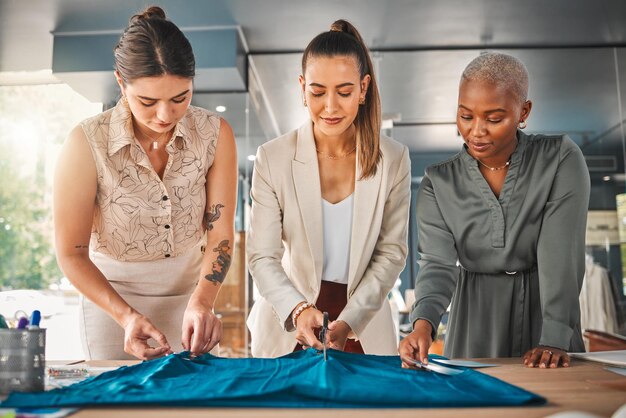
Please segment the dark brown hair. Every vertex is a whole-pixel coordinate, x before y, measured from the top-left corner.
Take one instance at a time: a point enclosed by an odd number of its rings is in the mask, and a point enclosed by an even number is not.
[[[129,25],[124,32],[114,50],[115,62],[114,66],[126,84],[138,78],[157,76],[167,74],[191,78],[195,77],[195,59],[191,45],[180,29],[173,23],[166,19],[165,12],[159,6],[150,6],[141,13],[131,17]]]
[[[381,124],[381,107],[379,93],[371,59],[362,38],[356,28],[346,20],[337,20],[331,26],[330,30],[317,35],[309,44],[304,51],[302,59],[302,74],[305,74],[308,58],[316,57],[351,56],[355,58],[359,69],[361,81],[369,73],[371,80],[365,98],[365,103],[360,105],[355,122],[359,150],[358,157],[362,172],[361,179],[375,176],[379,161],[382,157],[379,145]]]

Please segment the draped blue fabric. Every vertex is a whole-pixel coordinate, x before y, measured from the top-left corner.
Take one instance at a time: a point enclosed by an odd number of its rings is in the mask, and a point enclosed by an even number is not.
[[[399,357],[353,354],[329,349],[327,361],[313,348],[276,359],[231,359],[216,357],[208,354],[192,359],[185,353],[177,354],[108,372],[68,387],[40,393],[12,393],[1,407],[50,407],[132,405],[262,407],[316,408],[402,408],[425,407],[510,406],[545,403],[544,398],[485,374],[469,369],[460,374],[451,376],[416,370],[402,369]]]

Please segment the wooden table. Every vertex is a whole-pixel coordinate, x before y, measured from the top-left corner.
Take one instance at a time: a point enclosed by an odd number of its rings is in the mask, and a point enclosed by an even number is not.
[[[522,366],[519,358],[509,359],[477,359],[482,362],[499,364],[499,367],[480,369],[485,373],[543,396],[549,401],[545,406],[470,408],[391,409],[266,409],[250,408],[246,409],[224,408],[173,408],[161,407],[83,409],[71,417],[81,418],[111,416],[120,416],[132,418],[191,417],[223,417],[227,418],[244,417],[295,417],[302,418],[313,417],[318,418],[331,414],[332,418],[417,417],[516,417],[525,418],[542,417],[562,411],[582,411],[606,417],[611,416],[621,405],[626,404],[626,377],[604,370],[605,365],[573,359],[570,368],[550,369],[530,369]],[[134,362],[110,361],[89,361],[85,364],[98,367],[129,364]]]

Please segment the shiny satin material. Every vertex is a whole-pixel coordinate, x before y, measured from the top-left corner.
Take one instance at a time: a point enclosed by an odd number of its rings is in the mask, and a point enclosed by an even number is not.
[[[328,408],[404,408],[514,406],[546,403],[544,398],[474,370],[466,370],[461,374],[450,376],[423,371],[402,369],[399,357],[351,354],[333,350],[328,350],[328,362],[314,348],[275,359],[230,359],[215,357],[208,354],[190,361],[183,353],[111,371],[69,387],[41,393],[12,393],[1,407],[43,407],[147,405],[174,406]]]

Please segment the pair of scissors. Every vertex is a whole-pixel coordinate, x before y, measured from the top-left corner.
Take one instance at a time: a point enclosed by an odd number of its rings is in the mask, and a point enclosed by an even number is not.
[[[327,341],[326,337],[328,332],[328,323],[329,319],[328,312],[323,312],[323,325],[319,335],[320,339],[323,344],[323,347],[324,361],[327,361]]]
[[[447,375],[455,375],[463,373],[464,370],[447,367],[435,363],[431,363],[425,364],[418,360],[414,359],[406,358],[402,359],[407,363],[414,365],[417,369]]]

